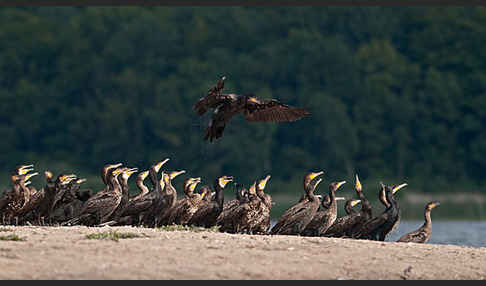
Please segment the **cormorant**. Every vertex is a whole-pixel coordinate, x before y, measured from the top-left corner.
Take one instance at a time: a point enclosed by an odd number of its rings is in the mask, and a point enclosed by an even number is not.
[[[236,231],[234,220],[235,218],[235,209],[240,205],[249,202],[248,195],[248,190],[241,184],[235,183],[236,191],[235,199],[228,201],[223,204],[223,210],[217,219],[216,224],[220,227],[220,231],[224,232],[235,233]]]
[[[13,191],[8,193],[5,202],[1,203],[5,205],[4,208],[4,215],[8,220],[10,224],[10,218],[15,218],[15,225],[19,225],[19,221],[24,217],[20,217],[24,214],[23,210],[28,206],[30,198],[30,189],[26,186],[31,183],[28,179],[33,176],[37,175],[39,173],[33,173],[29,174],[25,173],[22,175],[11,175],[11,181],[13,185]]]
[[[145,211],[141,214],[142,218],[143,224],[147,226],[153,226],[155,222],[156,209],[158,208],[162,202],[164,196],[163,191],[165,187],[160,184],[164,184],[163,177],[162,175],[160,180],[158,180],[158,173],[164,164],[165,165],[169,160],[169,157],[165,159],[152,165],[149,169],[149,179],[153,186],[151,191],[148,195],[152,203],[150,207]]]
[[[189,221],[192,216],[202,204],[203,193],[194,193],[196,186],[201,182],[201,178],[189,178],[185,180],[183,190],[185,195],[180,199],[179,199],[171,210],[167,224],[171,224],[184,225]]]
[[[265,193],[264,190],[271,176],[267,175],[265,178],[253,183],[247,192],[245,201],[235,208],[234,213],[229,215],[232,216],[232,221],[234,232],[238,233],[261,234],[267,234],[270,228],[270,213],[273,203],[271,196]]]
[[[397,203],[394,198],[394,193],[406,186],[407,186],[406,182],[405,184],[396,185],[391,187],[389,186],[385,186],[385,191],[386,201],[389,203],[389,207],[380,215],[372,218],[365,222],[355,237],[362,239],[369,239],[373,240],[384,241],[387,235],[391,233],[397,226],[400,219],[400,209]]]
[[[109,219],[111,220],[118,221],[121,217],[126,208],[129,201],[130,192],[128,184],[128,180],[132,174],[138,172],[138,168],[125,168],[125,169],[122,173],[118,178],[118,183],[120,184],[122,193],[122,197],[119,204],[118,205],[115,210],[112,214]]]
[[[117,168],[123,165],[122,163],[118,163],[114,164],[107,164],[102,168],[101,173],[101,177],[104,185],[108,185],[109,184],[108,177],[108,172],[112,169]]]
[[[322,179],[314,180],[317,176],[321,175],[325,172],[321,171],[316,173],[312,172],[308,174],[304,177],[304,187],[306,194],[306,199],[303,200],[287,210],[279,219],[271,230],[270,234],[284,234],[299,235],[313,218],[319,207],[320,201],[313,192]]]
[[[371,205],[364,195],[362,189],[362,185],[357,175],[356,174],[355,190],[359,199],[358,201],[361,203],[361,208],[359,212],[357,212],[352,209],[353,211],[347,215],[337,219],[335,223],[330,227],[324,236],[331,237],[352,237],[355,232],[359,230],[364,223],[372,217]]]
[[[11,180],[12,186],[13,184],[13,189],[6,192],[0,199],[0,214],[2,214],[2,220],[5,224],[6,213],[7,209],[11,209],[11,203],[19,199],[22,195],[22,190],[18,184],[18,180],[20,180],[20,176],[24,175],[33,170],[33,165],[21,165],[16,167],[12,173]]]
[[[424,214],[424,218],[425,222],[418,230],[408,233],[402,236],[397,242],[408,242],[421,243],[425,243],[429,240],[432,233],[432,223],[430,214],[432,209],[440,205],[440,202],[437,201],[433,202],[429,202],[425,207]]]
[[[177,199],[177,193],[175,188],[171,189],[170,188],[166,190],[165,195],[164,206],[162,210],[159,215],[158,225],[168,225],[172,215],[175,212],[179,202]],[[184,194],[193,193],[197,185],[201,182],[201,178],[200,177],[196,178],[189,178],[184,181]],[[163,174],[165,183],[163,184],[168,184],[170,179],[168,174]]]
[[[272,199],[272,196],[264,192],[268,182],[271,176],[268,174],[265,178],[260,180],[256,186],[257,195],[260,200],[260,204],[258,206],[258,214],[255,218],[254,222],[251,224],[255,225],[250,227],[252,233],[267,234],[270,229],[270,212],[274,203]]]
[[[10,224],[10,219],[14,216],[15,210],[20,208],[23,204],[23,190],[21,184],[20,185],[21,180],[25,180],[25,175],[18,175],[17,169],[15,174],[11,176],[12,190],[7,192],[0,201],[0,210],[2,214],[2,220],[3,224]]]
[[[52,221],[52,216],[54,208],[54,202],[56,194],[61,192],[65,192],[65,190],[71,182],[77,178],[77,176],[73,174],[62,174],[57,177],[56,180],[53,180],[53,174],[49,171],[45,171],[44,173],[46,180],[46,185],[41,190],[43,194],[41,199],[33,211],[34,215],[37,217],[37,221],[42,225],[45,225],[47,219],[51,225]]]
[[[177,191],[172,184],[172,180],[176,177],[184,173],[185,173],[185,169],[180,171],[174,171],[167,173],[162,173],[163,176],[161,180],[161,185],[165,186],[163,189],[163,195],[160,201],[155,210],[156,215],[155,216],[154,226],[159,226],[167,224],[168,218],[169,220],[169,215],[172,210],[177,202]]]
[[[26,218],[27,220],[27,215],[34,207],[36,202],[32,200],[36,199],[38,198],[34,196],[39,192],[33,187],[27,187],[31,183],[29,180],[30,178],[39,174],[38,172],[28,174],[22,175],[22,179],[19,182],[22,190],[23,196],[23,205],[19,208],[15,208],[14,213],[16,217],[17,222],[15,223],[18,224],[19,219],[23,223]]]
[[[335,221],[337,217],[337,205],[335,193],[346,181],[342,181],[338,182],[332,182],[329,186],[329,193],[330,203],[326,208],[322,208],[316,212],[312,219],[301,233],[301,235],[308,236],[320,236],[324,234],[327,230]]]
[[[153,196],[149,196],[150,192],[147,186],[145,186],[143,182],[147,178],[149,174],[149,170],[139,173],[137,177],[136,184],[140,191],[140,193],[129,199],[127,205],[124,210],[122,216],[127,223],[133,225],[140,225],[142,218],[142,213],[150,208],[152,204],[153,200]]]
[[[252,122],[262,121],[265,122],[286,122],[295,121],[310,113],[304,109],[290,106],[282,103],[274,99],[266,100],[260,100],[251,94],[240,95],[234,94],[222,94],[225,77],[223,77],[218,81],[217,85],[209,90],[207,95],[199,100],[193,107],[199,116],[203,115],[208,109],[213,108],[215,109],[205,133],[204,139],[211,142],[215,139],[222,137],[225,126],[235,115],[242,113],[247,121]]]
[[[208,228],[216,225],[216,220],[223,210],[224,198],[224,189],[228,183],[233,181],[233,176],[221,176],[214,181],[214,188],[216,193],[213,199],[208,203],[204,204],[196,210],[186,224],[191,225],[200,226]]]
[[[348,199],[346,202],[344,207],[347,214],[336,219],[334,223],[331,225],[323,236],[328,237],[346,237],[345,231],[350,228],[354,225],[354,220],[358,219],[360,213],[352,208],[362,201],[358,199]]]
[[[256,215],[258,211],[258,207],[261,201],[257,194],[256,187],[256,182],[254,182],[247,191],[246,196],[246,201],[238,205],[231,214],[229,214],[231,222],[233,228],[226,232],[241,233],[252,233],[252,226],[255,226],[251,222]]]
[[[90,197],[83,205],[78,216],[64,223],[64,225],[70,225],[78,223],[89,226],[97,225],[106,222],[107,220],[115,210],[121,201],[122,193],[121,187],[117,179],[120,174],[126,169],[122,167],[119,167],[115,169],[110,169],[107,173],[107,177],[108,185],[101,191]]]

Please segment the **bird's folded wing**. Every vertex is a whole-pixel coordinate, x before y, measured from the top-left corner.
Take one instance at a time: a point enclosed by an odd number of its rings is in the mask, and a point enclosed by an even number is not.
[[[423,242],[426,240],[426,236],[424,232],[411,232],[413,233],[409,233],[400,238],[399,241],[412,242],[416,242],[418,243]]]
[[[290,106],[281,103],[275,100],[270,100],[266,101],[262,101],[261,103],[249,102],[246,106],[244,111],[244,115],[247,120],[251,122],[257,121],[276,122],[282,122],[295,121],[310,113],[304,109]]]

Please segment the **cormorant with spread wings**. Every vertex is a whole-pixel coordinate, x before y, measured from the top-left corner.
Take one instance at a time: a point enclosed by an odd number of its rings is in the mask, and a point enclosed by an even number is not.
[[[295,121],[310,113],[306,110],[302,108],[294,107],[281,103],[275,99],[265,100],[260,100],[251,94],[240,95],[236,94],[223,94],[224,83],[225,77],[223,76],[216,85],[209,90],[207,95],[199,100],[193,107],[199,116],[205,114],[210,108],[214,108],[213,114],[205,133],[204,139],[211,142],[215,139],[222,137],[225,125],[236,115],[242,112],[247,121],[252,122],[262,121],[263,122],[288,122]]]

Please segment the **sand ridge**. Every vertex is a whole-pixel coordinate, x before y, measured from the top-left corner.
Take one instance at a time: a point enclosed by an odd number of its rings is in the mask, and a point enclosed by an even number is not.
[[[0,235],[16,234],[25,241],[0,241],[0,279],[191,279],[374,279],[394,280],[411,279],[486,279],[486,247],[477,248],[451,245],[382,242],[348,239],[275,235],[242,235],[205,231],[170,231],[158,229],[126,226],[118,227],[94,227],[76,226],[70,227],[6,226]],[[113,232],[139,234],[140,237],[115,240],[106,239],[87,239],[88,234]]]

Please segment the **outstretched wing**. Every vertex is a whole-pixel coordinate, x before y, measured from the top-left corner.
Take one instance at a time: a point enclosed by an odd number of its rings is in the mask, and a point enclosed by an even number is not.
[[[224,83],[225,77],[223,76],[217,83],[215,86],[210,89],[209,88],[208,94],[204,97],[200,98],[193,107],[196,112],[200,116],[207,112],[208,108],[215,108],[220,102],[222,100],[221,95],[222,91],[224,87]]]
[[[284,122],[295,121],[305,116],[310,114],[308,111],[302,108],[294,107],[281,103],[274,99],[270,100],[263,101],[253,100],[250,98],[245,106],[244,115],[247,121],[253,122],[257,121],[276,122]]]

